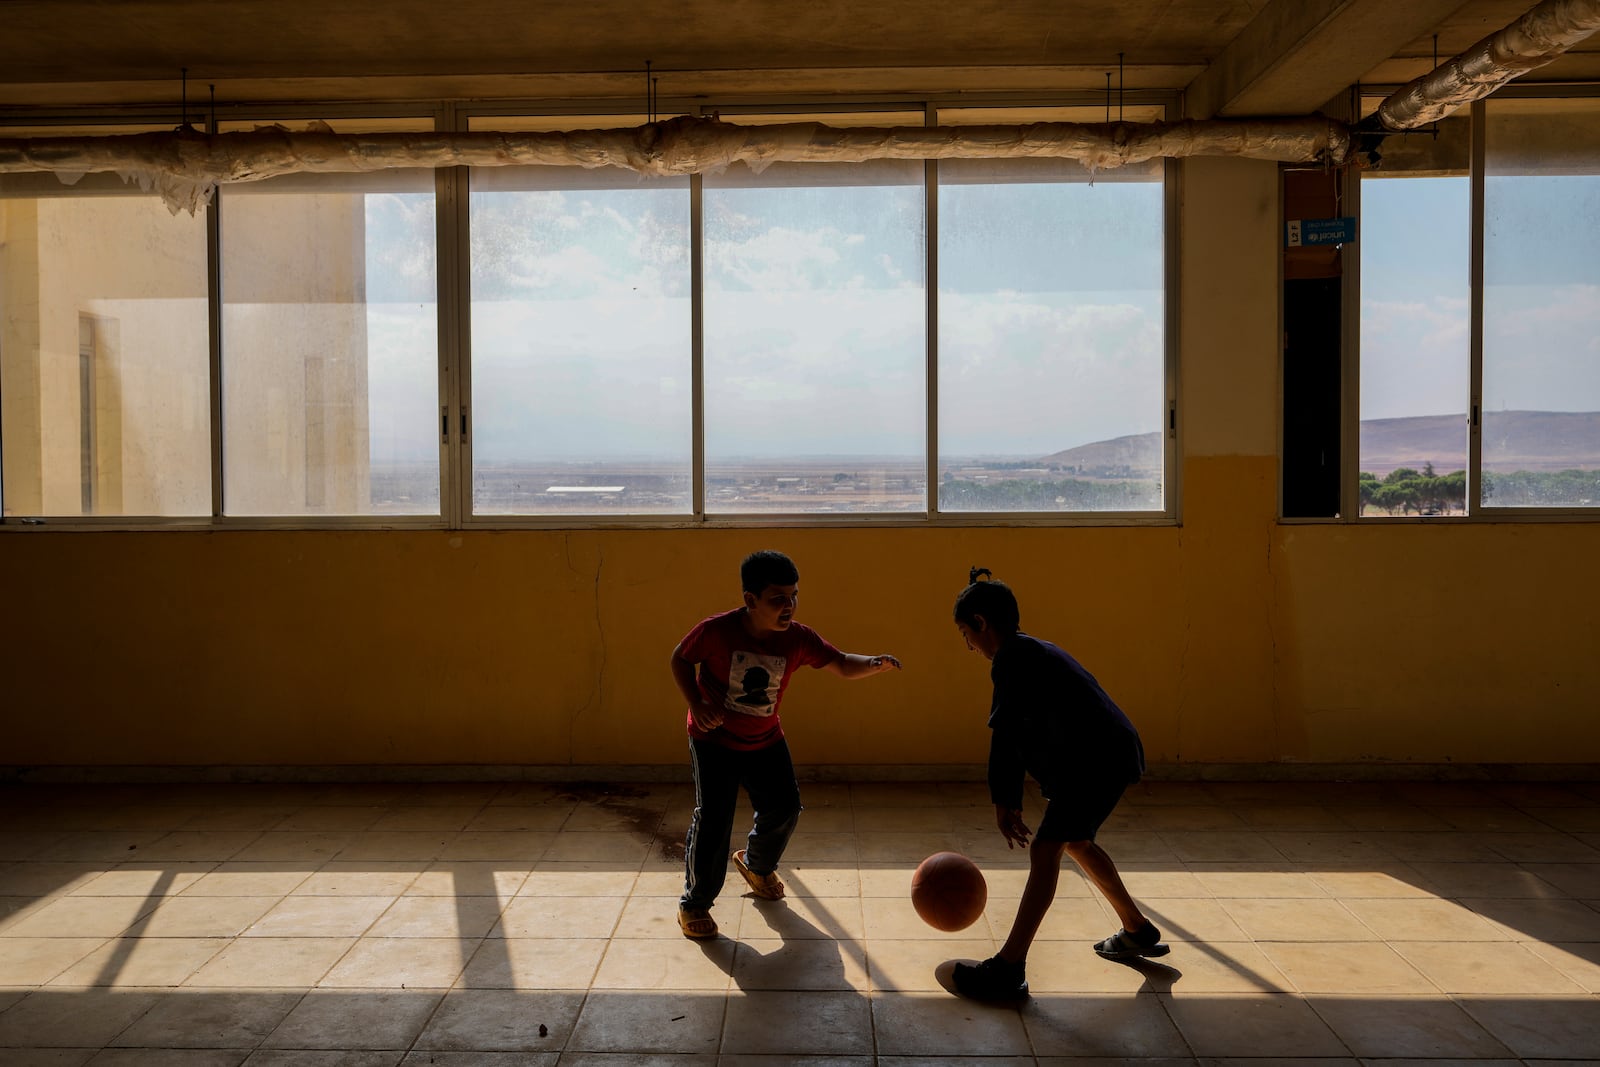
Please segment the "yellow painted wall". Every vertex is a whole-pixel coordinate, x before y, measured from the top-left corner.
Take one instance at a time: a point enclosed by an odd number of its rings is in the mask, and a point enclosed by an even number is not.
[[[958,638],[949,611],[970,565],[986,565],[1019,589],[1025,627],[1074,651],[1138,722],[1153,761],[1600,762],[1600,706],[1593,674],[1600,631],[1590,600],[1600,524],[1286,526],[1277,522],[1276,173],[1271,164],[1198,160],[1185,165],[1182,312],[1182,526],[1166,527],[427,532],[8,533],[0,537],[0,582],[7,612],[0,656],[7,724],[4,764],[683,764],[683,710],[665,668],[670,650],[693,621],[738,602],[737,561],[752,548],[786,549],[802,568],[800,616],[846,650],[900,655],[907,670],[853,683],[811,671],[796,678],[783,714],[798,761],[811,764],[978,763],[986,752],[987,668]]]
[[[1329,761],[1401,760],[1491,762],[1594,762],[1600,759],[1600,623],[1593,597],[1600,529],[1591,524],[1470,526],[1302,527],[1279,531],[1273,559],[1280,643],[1278,656],[1283,752],[1289,758]]]

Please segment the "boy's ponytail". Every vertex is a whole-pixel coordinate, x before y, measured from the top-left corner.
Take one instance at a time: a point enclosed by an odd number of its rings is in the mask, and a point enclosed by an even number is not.
[[[982,617],[988,625],[1003,633],[1015,632],[1020,626],[1020,611],[1014,594],[1005,583],[994,579],[989,569],[974,566],[969,569],[969,583],[956,599],[954,614],[956,621],[969,625],[974,624],[977,618]]]

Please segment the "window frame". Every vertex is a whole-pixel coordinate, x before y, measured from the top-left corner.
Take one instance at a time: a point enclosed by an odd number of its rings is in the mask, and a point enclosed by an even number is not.
[[[1481,503],[1485,244],[1486,174],[1487,153],[1486,130],[1488,108],[1493,101],[1516,100],[1600,99],[1600,84],[1544,86],[1535,84],[1508,86],[1467,106],[1470,133],[1468,226],[1469,230],[1469,357],[1466,420],[1468,425],[1465,512],[1459,515],[1360,515],[1359,478],[1360,393],[1362,358],[1360,345],[1362,289],[1359,254],[1346,258],[1345,273],[1350,282],[1344,289],[1345,354],[1341,494],[1341,516],[1330,519],[1279,519],[1284,522],[1334,522],[1370,525],[1407,524],[1475,524],[1600,522],[1600,506],[1527,507]],[[1348,182],[1344,194],[1351,213],[1362,219],[1362,179]],[[1399,87],[1360,86],[1363,99],[1383,99]]]
[[[214,528],[217,516],[220,443],[217,402],[216,318],[218,311],[213,206],[206,206],[208,356],[210,437],[211,515],[97,515],[75,514],[51,515],[7,515],[0,509],[0,531],[78,530],[83,531],[134,530],[205,530]],[[0,129],[31,131],[39,136],[68,135],[74,130],[128,127],[136,132],[152,128],[169,128],[189,123],[210,129],[204,115],[167,106],[43,109],[16,115],[0,114]],[[57,195],[66,200],[73,196],[64,182]],[[4,448],[3,427],[0,427],[0,454]],[[0,483],[0,505],[4,498],[4,485]],[[128,195],[149,195],[130,190]]]
[[[706,513],[702,185],[700,175],[689,176],[690,283],[691,511],[679,514],[564,514],[558,515],[472,514],[470,184],[467,168],[440,168],[434,172],[440,498],[438,515],[227,515],[223,481],[223,302],[221,289],[222,215],[227,209],[227,186],[206,210],[211,409],[210,450],[211,516],[0,516],[0,530],[192,529],[196,530],[537,529],[847,528],[1180,526],[1182,491],[1179,373],[1179,160],[1166,159],[1162,168],[1163,401],[1163,508],[1136,512],[944,512],[938,507],[938,162],[923,162],[925,301],[926,503],[922,511],[849,513]],[[568,119],[580,127],[585,116],[626,113],[629,107],[569,101],[511,100],[484,104],[445,100],[375,104],[257,103],[229,106],[204,122],[191,110],[189,121],[215,132],[222,123],[291,121],[287,114],[320,119],[431,119],[436,132],[466,131],[474,119],[513,118]],[[740,114],[816,116],[868,112],[920,112],[926,125],[937,125],[940,109],[1091,107],[1112,115],[1108,93],[1077,91],[1055,94],[1020,93],[846,96],[820,101],[800,98],[659,101],[656,114],[720,114],[736,122]],[[42,136],[59,125],[178,124],[183,116],[170,107],[42,111],[20,118],[0,114],[0,126],[36,127]],[[1127,92],[1127,105],[1173,116],[1179,95],[1169,91]]]

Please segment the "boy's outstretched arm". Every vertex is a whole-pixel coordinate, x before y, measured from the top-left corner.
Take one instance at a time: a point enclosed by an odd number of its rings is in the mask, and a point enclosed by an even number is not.
[[[894,656],[885,654],[872,656],[846,653],[826,665],[826,669],[839,676],[848,679],[854,679],[867,677],[887,671],[903,669],[900,661]]]

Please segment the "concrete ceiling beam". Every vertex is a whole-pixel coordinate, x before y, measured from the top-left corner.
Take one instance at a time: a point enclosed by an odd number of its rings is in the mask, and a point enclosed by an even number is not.
[[[1214,62],[1184,90],[1187,118],[1309,114],[1415,39],[1428,34],[1464,4],[1458,0],[1273,0],[1226,46]]]

